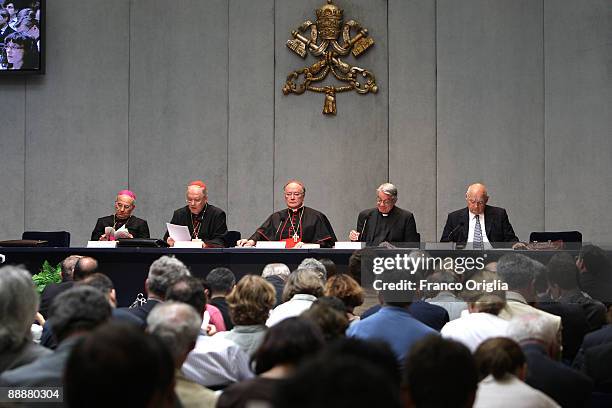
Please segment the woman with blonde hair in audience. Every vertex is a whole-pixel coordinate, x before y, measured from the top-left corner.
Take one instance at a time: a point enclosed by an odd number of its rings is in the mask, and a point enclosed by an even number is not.
[[[560,407],[557,403],[545,394],[524,383],[527,373],[527,365],[525,356],[519,345],[511,339],[503,337],[496,337],[487,340],[480,344],[474,355],[480,379],[474,407],[504,407],[549,408]]]
[[[269,316],[270,311],[273,307],[276,299],[274,287],[262,277],[255,275],[245,275],[236,285],[231,293],[226,297],[229,307],[229,313],[234,326],[231,331],[220,333],[222,335],[238,344],[242,350],[251,357],[260,345],[267,329],[265,323]]]
[[[347,318],[351,322],[359,320],[359,316],[354,315],[354,309],[364,303],[364,291],[356,280],[348,275],[344,274],[335,275],[328,279],[325,286],[325,296],[336,297],[340,299],[345,306]]]

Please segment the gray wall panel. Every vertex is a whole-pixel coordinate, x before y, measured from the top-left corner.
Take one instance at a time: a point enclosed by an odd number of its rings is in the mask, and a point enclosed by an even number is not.
[[[435,0],[417,1],[391,0],[389,6],[389,178],[399,189],[399,206],[411,210],[414,214],[422,240],[432,241],[436,239],[436,160],[436,116],[435,83],[436,61],[435,30]]]
[[[584,240],[610,244],[612,240],[612,212],[609,207],[612,202],[612,173],[611,169],[612,149],[612,45],[610,41],[612,33],[612,8],[608,0],[570,1],[545,1],[545,8],[546,126],[545,130],[546,150],[546,229],[551,231],[575,229],[582,231]]]
[[[190,180],[201,179],[208,184],[209,202],[223,209],[227,209],[227,152],[228,54],[227,39],[228,4],[225,0],[209,1],[192,0],[170,7],[167,1],[133,0],[131,13],[130,96],[130,185],[140,197],[140,214],[148,219],[152,236],[161,237],[165,231],[165,223],[170,221],[174,209],[185,206],[185,187]]]
[[[16,238],[25,229],[67,229],[73,233],[73,245],[84,245],[97,217],[111,213],[115,191],[128,185],[138,196],[137,215],[149,220],[153,236],[161,236],[174,209],[184,205],[185,183],[200,177],[209,184],[210,201],[228,211],[229,227],[248,235],[270,212],[284,207],[282,185],[291,177],[301,178],[308,186],[307,204],[327,213],[341,240],[354,225],[359,210],[374,206],[374,188],[387,179],[400,187],[400,206],[414,211],[420,232],[425,240],[438,239],[448,211],[464,206],[465,185],[478,179],[490,185],[491,204],[505,206],[520,238],[526,239],[530,230],[580,229],[587,240],[612,241],[611,195],[612,154],[610,107],[612,56],[610,41],[612,15],[608,0],[357,0],[336,0],[348,19],[356,19],[367,28],[377,44],[360,58],[346,57],[346,62],[374,71],[381,91],[377,95],[338,94],[336,117],[322,116],[323,94],[283,95],[281,90],[288,73],[314,61],[310,56],[305,62],[284,46],[292,31],[307,19],[316,20],[314,12],[325,0],[186,0],[173,7],[160,0],[110,0],[103,2],[47,1],[47,75],[22,79],[0,78],[0,98],[16,106],[0,130],[0,164],[3,193],[0,199],[0,239]]]
[[[449,211],[465,206],[464,196],[466,187],[470,182],[481,181],[488,185],[491,198],[490,204],[504,207],[508,210],[510,219],[519,238],[527,239],[529,231],[543,228],[544,221],[543,106],[542,3],[529,0],[508,0],[492,2],[485,0],[456,1],[440,0],[437,4],[437,106],[438,142],[437,147],[438,239]]]
[[[274,101],[276,91],[274,87],[274,0],[257,1],[245,0],[230,0],[229,65],[229,130],[228,153],[228,228],[241,230],[247,238],[271,212],[273,206]]]
[[[52,1],[53,6],[48,8],[48,20],[53,22],[47,29],[48,58],[46,76],[34,79],[28,87],[26,103],[27,117],[26,135],[25,208],[26,214],[25,229],[66,230],[72,232],[72,245],[85,245],[97,218],[112,213],[114,196],[117,190],[127,185],[127,129],[128,45],[129,41],[128,6],[125,1],[87,2],[74,0]]]
[[[26,80],[22,78],[0,78],[0,101],[10,101],[11,109],[6,109],[10,104],[5,103],[2,118],[2,126],[0,126],[0,207],[2,211],[0,217],[0,240],[13,239],[19,239],[24,229],[24,191],[25,175],[24,171],[25,153],[25,131],[26,113],[24,101],[26,93]]]
[[[358,59],[347,58],[345,62],[371,70],[376,76],[380,89],[378,94],[358,95],[354,93],[337,94],[337,117],[327,117],[321,114],[325,95],[311,92],[300,95],[282,95],[281,89],[289,72],[315,62],[311,56],[305,61],[284,46],[292,31],[306,19],[315,20],[314,10],[324,3],[319,0],[309,0],[297,3],[276,1],[276,55],[275,82],[276,86],[275,123],[275,209],[284,208],[282,187],[289,178],[303,179],[307,187],[306,204],[323,212],[328,216],[339,239],[347,240],[348,232],[355,224],[359,210],[373,206],[374,190],[388,175],[388,131],[387,121],[388,107],[386,1],[364,0],[338,3],[344,10],[344,19],[356,19],[368,29],[376,44]]]

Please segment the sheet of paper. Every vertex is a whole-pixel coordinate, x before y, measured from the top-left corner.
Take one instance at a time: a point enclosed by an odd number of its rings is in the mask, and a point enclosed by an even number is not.
[[[129,236],[129,232],[125,226],[125,223],[122,227],[115,231],[115,238],[117,239],[122,238],[126,238]]]
[[[168,232],[170,237],[176,241],[191,241],[191,236],[189,230],[187,226],[179,225],[168,223],[166,223]]]
[[[109,227],[105,227],[105,233],[107,240],[109,240],[114,239],[115,231],[113,227],[107,226]]]

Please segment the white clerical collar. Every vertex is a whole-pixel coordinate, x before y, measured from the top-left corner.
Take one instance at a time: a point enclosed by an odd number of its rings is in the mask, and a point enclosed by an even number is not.
[[[294,209],[288,208],[288,210],[294,212],[294,213],[299,211],[301,209],[305,207],[303,205],[299,207],[300,208]]]

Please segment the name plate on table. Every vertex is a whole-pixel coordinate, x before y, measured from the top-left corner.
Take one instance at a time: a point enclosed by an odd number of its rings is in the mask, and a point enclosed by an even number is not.
[[[117,241],[88,241],[87,246],[87,248],[116,248],[117,244]]]
[[[337,249],[349,249],[358,250],[364,248],[365,244],[365,242],[361,242],[357,241],[358,242],[350,241],[338,241],[337,243],[336,241],[334,248]]]
[[[201,240],[197,240],[195,241],[175,241],[174,246],[174,248],[197,248],[201,249],[202,247],[202,242]]]
[[[320,244],[308,243],[304,243],[300,249],[318,249],[321,247]]]
[[[286,247],[286,242],[284,241],[257,241],[255,248],[268,249],[285,249]]]
[[[456,243],[454,242],[426,242],[425,245],[425,250],[455,250],[456,248]]]

